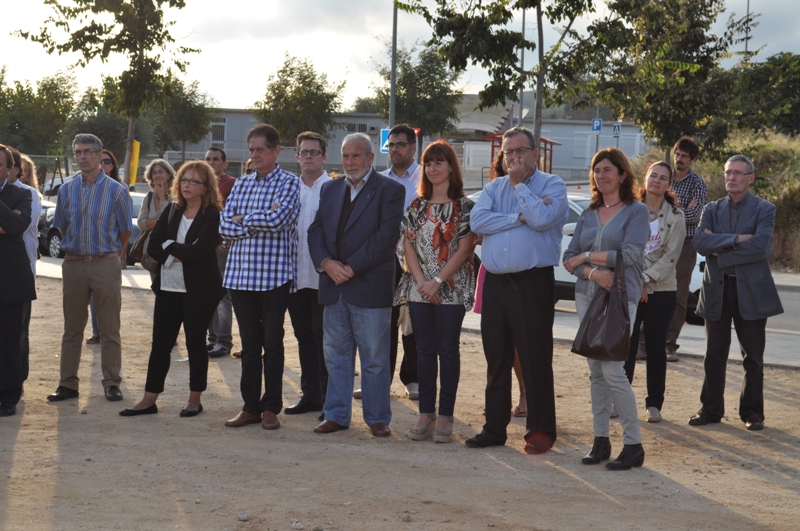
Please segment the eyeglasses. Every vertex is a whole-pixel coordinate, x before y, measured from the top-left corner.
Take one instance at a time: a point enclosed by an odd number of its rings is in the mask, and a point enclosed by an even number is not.
[[[153,169],[155,170],[151,171],[151,175],[155,176],[156,175],[167,175],[170,173],[163,169]]]
[[[740,177],[745,175],[749,175],[753,172],[744,172],[737,170],[726,170],[723,174],[727,177]]]
[[[100,162],[101,164],[106,165],[113,165],[113,161],[110,159],[101,159]]]
[[[503,150],[504,157],[513,157],[516,153],[516,155],[523,156],[527,151],[531,151],[534,149],[530,147],[519,147],[521,148]]]
[[[389,143],[388,142],[387,147],[389,150],[397,148],[398,149],[403,149],[409,146],[411,144],[408,142],[397,142],[395,143]]]
[[[324,153],[320,150],[302,150],[298,152],[299,157],[304,157],[310,155],[310,156],[315,157],[322,155]]]
[[[201,181],[194,179],[186,179],[182,178],[178,180],[181,185],[186,184],[188,184],[192,186],[197,186],[205,184]]]
[[[96,153],[98,153],[98,150],[90,149],[87,149],[83,150],[75,150],[74,152],[74,156],[76,157],[80,157],[84,155],[88,155]]]

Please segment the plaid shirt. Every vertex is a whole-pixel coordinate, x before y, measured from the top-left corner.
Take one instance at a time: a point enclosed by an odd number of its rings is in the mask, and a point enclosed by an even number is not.
[[[692,238],[699,223],[705,205],[707,201],[707,188],[706,184],[701,177],[691,170],[683,179],[677,181],[673,178],[671,186],[673,192],[679,200],[681,207],[684,211],[686,232],[686,238]],[[696,198],[698,203],[693,207],[689,208],[684,207]]]
[[[292,281],[291,292],[295,291],[298,239],[296,227],[300,208],[299,196],[300,182],[298,177],[281,169],[279,164],[269,175],[261,176],[254,172],[237,180],[227,200],[220,219],[220,234],[224,239],[232,241],[223,282],[224,288],[249,291],[269,291]],[[241,222],[231,220],[234,215],[245,215]]]

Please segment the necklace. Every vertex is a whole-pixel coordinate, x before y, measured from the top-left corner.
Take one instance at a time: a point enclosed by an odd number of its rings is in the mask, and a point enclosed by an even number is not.
[[[608,205],[604,204],[604,207],[608,209],[613,207],[621,203],[622,201],[623,200],[619,200],[619,201],[611,205]]]

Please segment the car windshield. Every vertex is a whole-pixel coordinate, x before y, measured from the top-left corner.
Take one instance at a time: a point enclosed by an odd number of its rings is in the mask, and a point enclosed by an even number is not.
[[[590,205],[591,201],[592,200],[588,198],[586,199],[576,199],[572,201],[579,206],[584,210]]]
[[[141,208],[143,202],[144,196],[136,195],[131,195],[132,205],[132,217],[137,218]]]

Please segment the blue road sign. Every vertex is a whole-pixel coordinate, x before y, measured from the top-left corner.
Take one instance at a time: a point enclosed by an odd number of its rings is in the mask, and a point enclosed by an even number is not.
[[[598,118],[594,118],[596,119],[592,119],[592,131],[596,133],[596,134],[600,134],[600,133],[602,129],[602,119]]]
[[[390,129],[381,129],[381,133],[380,150],[381,153],[388,153],[389,151],[388,147],[387,147]]]
[[[621,124],[614,124],[613,127],[613,137],[615,138],[619,138],[621,133]]]

